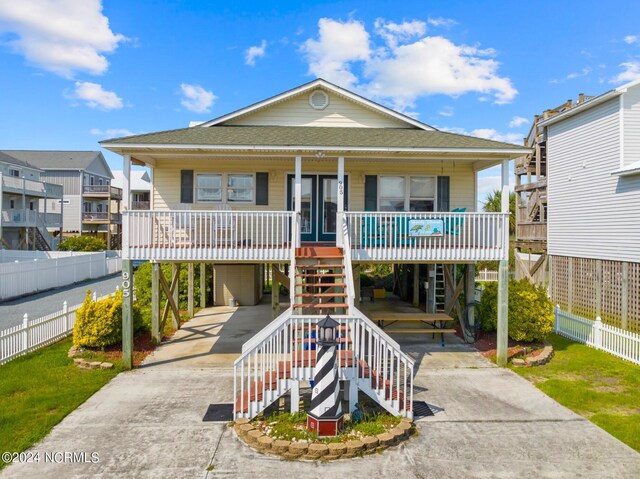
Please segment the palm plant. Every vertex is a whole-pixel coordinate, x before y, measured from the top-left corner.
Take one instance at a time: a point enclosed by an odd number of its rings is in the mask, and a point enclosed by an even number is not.
[[[488,212],[501,212],[502,209],[501,204],[501,190],[495,190],[488,195],[483,205],[483,211]],[[509,208],[510,212],[509,225],[509,232],[511,236],[515,234],[516,219],[515,214],[515,193],[511,192],[509,196]]]

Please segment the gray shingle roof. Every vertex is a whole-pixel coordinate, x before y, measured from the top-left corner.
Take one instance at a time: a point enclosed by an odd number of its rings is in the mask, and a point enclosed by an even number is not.
[[[18,166],[26,167],[35,169],[39,169],[38,167],[27,162],[14,157],[0,150],[0,162],[2,162]]]
[[[503,150],[523,149],[522,146],[468,136],[438,131],[429,131],[407,128],[362,128],[275,126],[214,126],[210,127],[193,127],[132,136],[102,141],[101,144],[124,147],[135,144],[154,145],[253,146],[274,146],[329,147],[346,148],[350,147],[389,148],[457,148]]]
[[[1,152],[14,158],[34,165],[38,168],[45,169],[84,169],[92,163],[102,153],[98,151],[56,151],[34,150],[2,150]]]

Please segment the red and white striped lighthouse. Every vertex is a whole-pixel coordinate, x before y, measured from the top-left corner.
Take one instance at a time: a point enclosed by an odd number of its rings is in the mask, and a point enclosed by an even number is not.
[[[343,428],[343,415],[340,400],[340,388],[336,358],[336,348],[337,344],[335,336],[336,329],[339,324],[328,315],[318,323],[319,332],[317,342],[318,347],[314,372],[314,385],[311,400],[311,409],[308,415],[307,426],[310,431],[317,432],[319,436],[336,436]]]

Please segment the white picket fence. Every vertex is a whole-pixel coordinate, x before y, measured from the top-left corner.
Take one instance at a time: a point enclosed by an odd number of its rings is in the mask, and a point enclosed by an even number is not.
[[[15,297],[64,286],[88,279],[95,279],[121,271],[122,267],[121,259],[112,252],[103,252],[87,253],[76,252],[71,255],[61,256],[47,252],[44,257],[40,252],[36,257],[30,259],[28,255],[16,255],[17,252],[11,252],[13,262],[6,262],[0,263],[0,301]]]
[[[29,320],[27,312],[24,315],[22,324],[0,331],[0,365],[20,356],[58,341],[72,334],[76,318],[76,310],[80,308],[82,304],[69,307],[65,300],[62,310],[33,320]],[[94,291],[93,296],[94,300],[107,298],[109,295],[98,297]]]
[[[561,310],[559,306],[556,306],[554,332],[568,338],[607,352],[621,358],[632,362],[640,365],[640,334],[631,332],[603,323],[600,317],[593,321]]]
[[[498,280],[498,271],[494,271],[485,269],[477,271],[476,277],[475,280],[481,282],[497,282]]]

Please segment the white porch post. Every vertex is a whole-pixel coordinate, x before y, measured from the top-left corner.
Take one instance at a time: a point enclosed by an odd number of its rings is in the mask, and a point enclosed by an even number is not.
[[[507,363],[508,335],[508,265],[509,243],[509,222],[508,219],[502,222],[502,239],[507,255],[507,259],[500,260],[499,264],[498,287],[498,313],[497,336],[497,365],[504,367]],[[509,160],[503,160],[502,164],[501,177],[502,188],[501,191],[501,209],[502,213],[509,213]]]
[[[336,246],[340,247],[343,246],[343,235],[342,226],[344,207],[344,157],[340,156],[338,158],[338,168],[337,175],[338,179],[337,194],[337,202],[336,225]]]
[[[131,210],[131,203],[130,192],[131,190],[130,185],[131,163],[131,159],[130,155],[124,155],[123,158],[123,193],[122,191],[124,205],[123,209],[127,210]]]
[[[294,192],[294,210],[296,214],[296,218],[294,224],[296,225],[295,230],[295,241],[296,245],[300,246],[301,236],[301,228],[300,221],[301,205],[302,185],[301,180],[302,160],[301,156],[295,156],[295,169]]]

